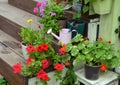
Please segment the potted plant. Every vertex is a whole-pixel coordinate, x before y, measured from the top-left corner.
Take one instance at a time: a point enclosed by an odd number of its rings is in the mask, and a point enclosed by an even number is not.
[[[82,5],[81,6],[80,8],[75,7],[75,9],[79,9],[79,11],[75,11],[73,15],[72,19],[67,22],[67,27],[72,30],[74,29],[75,30],[80,34],[84,35],[84,31],[86,22],[85,21],[82,17],[82,15],[86,13],[87,11],[88,13],[89,7],[88,6],[89,0],[73,0],[73,3],[77,3],[78,5],[78,3]],[[75,33],[73,33],[72,37],[76,36],[75,35]]]
[[[39,32],[31,27],[31,24],[33,20],[31,19],[29,19],[26,21],[29,25],[29,27],[21,27],[20,33],[19,34],[22,40],[21,45],[23,56],[26,60],[28,57],[26,49],[26,47],[28,43],[32,45],[36,44],[34,43],[37,38],[39,34]]]
[[[72,43],[67,44],[66,49],[66,51],[70,57],[71,56],[73,59],[74,57],[73,65],[75,65],[79,62],[81,61],[85,66],[85,70],[86,70],[87,67],[91,69],[90,67],[92,66],[92,68],[96,67],[98,67],[94,69],[98,69],[98,71],[92,73],[88,73],[90,74],[88,75],[85,73],[85,77],[92,80],[98,79],[99,75],[98,77],[99,74],[97,74],[96,76],[96,72],[98,72],[99,73],[99,69],[104,71],[108,68],[109,70],[109,68],[113,68],[119,66],[120,66],[120,63],[117,62],[120,62],[120,57],[117,57],[115,54],[114,50],[110,41],[103,41],[102,37],[101,39],[100,37],[97,41],[91,42],[87,39],[89,38],[85,38],[85,40],[82,35],[78,34],[75,38],[74,37]],[[91,70],[87,71],[89,70],[85,71],[86,73],[91,72]]]
[[[39,20],[40,23],[44,25],[44,30],[46,31],[51,28],[52,28],[54,33],[60,32],[59,31],[60,29],[66,26],[66,23],[65,25],[66,21],[61,24],[60,22],[59,24],[59,20],[61,20],[65,19],[63,6],[62,5],[61,3],[57,4],[52,0],[48,3],[46,0],[44,0],[40,2],[37,2],[41,4],[40,5],[36,5],[38,6],[34,8],[34,13],[35,13],[39,14],[37,15],[41,17]]]
[[[60,81],[56,81],[56,80],[60,80],[65,76],[64,73],[63,68],[65,71],[64,67],[64,63],[69,59],[65,59],[65,57],[61,57],[61,54],[56,52],[55,51],[53,47],[52,46],[51,36],[50,38],[49,35],[45,35],[44,30],[42,29],[40,30],[35,30],[37,31],[36,35],[38,32],[37,38],[35,38],[35,40],[33,44],[29,43],[28,44],[26,49],[29,56],[28,55],[28,59],[27,59],[25,64],[17,63],[13,66],[14,73],[17,73],[22,74],[32,79],[32,80],[29,81],[32,81],[35,77],[36,82],[41,82],[37,85],[41,84],[44,85],[53,85],[54,82],[55,85],[59,85]],[[27,36],[25,37],[30,37],[28,36]]]

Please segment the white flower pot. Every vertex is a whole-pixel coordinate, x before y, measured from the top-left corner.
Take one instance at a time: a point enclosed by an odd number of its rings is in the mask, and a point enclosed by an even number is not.
[[[116,67],[115,70],[115,72],[120,74],[120,67]]]
[[[29,56],[28,56],[26,48],[28,47],[22,43],[21,42],[22,51],[24,59],[27,60]]]
[[[112,5],[112,0],[97,0],[93,2],[92,3],[92,7],[93,5],[94,12],[101,15],[110,13]]]

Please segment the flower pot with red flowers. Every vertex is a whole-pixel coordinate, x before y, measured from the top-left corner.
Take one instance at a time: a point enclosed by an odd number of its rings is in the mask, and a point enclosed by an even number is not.
[[[70,59],[66,57],[61,57],[62,54],[55,51],[55,50],[52,45],[53,44],[52,41],[52,37],[50,35],[46,35],[44,31],[44,30],[40,29],[42,30],[30,30],[26,28],[22,29],[25,30],[33,31],[31,33],[31,34],[36,37],[34,37],[33,42],[30,42],[30,40],[26,46],[26,49],[28,57],[25,62],[27,63],[24,64],[18,63],[13,66],[14,73],[22,74],[28,77],[29,78],[28,83],[28,85],[34,85],[36,81],[37,83],[38,81],[38,85],[53,85],[53,82],[55,85],[59,85],[61,81],[61,80],[65,75],[63,74],[65,74],[67,69],[65,67],[64,63]],[[26,40],[24,41],[27,41],[27,39],[31,39],[31,41],[32,41],[32,37],[29,38],[29,36],[32,36],[30,35],[25,37]],[[64,51],[65,47],[64,49],[59,52]],[[22,31],[21,33],[23,33]],[[30,33],[29,31],[28,33]],[[57,80],[59,81],[56,81]]]
[[[64,70],[64,65],[60,56],[58,53],[56,53],[52,46],[50,41],[48,39],[41,37],[40,36],[36,42],[37,43],[33,45],[29,44],[28,44],[26,49],[29,56],[27,60],[26,61],[26,65],[21,65],[23,64],[18,63],[13,66],[14,72],[15,73],[20,73],[25,75],[26,76],[30,77],[32,79],[29,83],[31,83],[28,85],[32,85],[32,80],[37,79],[36,81],[38,82],[38,80],[40,81],[40,85],[48,85],[46,84],[51,85],[54,83],[55,85],[59,85],[60,81],[61,80],[58,79],[62,79],[62,77],[64,73],[63,68]],[[55,81],[58,80],[59,80],[59,81]],[[35,81],[34,82],[35,84]]]
[[[67,44],[66,47],[67,50],[66,51],[68,55],[74,57],[73,64],[73,65],[77,65],[77,63],[81,61],[84,65],[85,63],[85,70],[86,70],[86,66],[87,67],[89,68],[89,72],[91,72],[90,69],[91,69],[90,66],[97,67],[98,70],[96,71],[95,69],[95,72],[93,72],[93,75],[87,75],[86,72],[88,73],[88,71],[86,71],[85,72],[85,76],[87,79],[94,80],[99,78],[99,70],[104,71],[104,72],[108,70],[106,69],[108,69],[120,66],[120,63],[117,62],[120,62],[120,57],[116,56],[113,46],[110,41],[103,41],[103,39],[101,37],[97,39],[99,40],[92,42],[88,41],[90,40],[85,38],[85,40],[81,34],[78,34],[74,39],[73,37],[72,43]],[[97,76],[96,74],[95,76],[94,73],[95,73],[98,72]]]
[[[22,40],[21,46],[22,48],[23,57],[26,59],[28,58],[28,54],[26,50],[28,44],[34,45],[36,41],[34,41],[38,38],[39,32],[39,31],[31,29],[32,28],[21,28],[21,30],[19,34],[21,36]]]

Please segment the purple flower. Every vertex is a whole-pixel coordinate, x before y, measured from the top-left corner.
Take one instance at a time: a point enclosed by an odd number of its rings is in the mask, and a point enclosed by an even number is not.
[[[44,11],[44,9],[41,5],[40,10],[40,16],[43,17],[45,16]]]
[[[46,6],[46,0],[44,0],[41,2],[41,6],[39,7],[40,9],[40,16],[43,17],[45,16],[44,11],[44,10]]]
[[[45,0],[42,1],[42,6],[45,7],[46,7],[46,5],[47,1]]]
[[[43,13],[39,14],[42,16],[40,17],[45,17],[45,14]]]
[[[50,12],[51,16],[56,16],[56,13],[54,12]]]

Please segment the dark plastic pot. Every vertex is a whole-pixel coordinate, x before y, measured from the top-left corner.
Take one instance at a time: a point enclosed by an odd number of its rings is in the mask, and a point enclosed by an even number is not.
[[[81,34],[84,35],[85,23],[84,21],[80,21],[79,19],[79,22],[75,20],[71,20],[67,22],[67,28],[72,29],[70,30],[75,30],[79,33],[77,34]],[[76,32],[73,32],[72,34],[72,38],[76,36]]]
[[[90,66],[86,64],[85,65],[85,77],[90,80],[97,80],[99,78],[99,74],[100,70],[99,71],[100,66]]]

